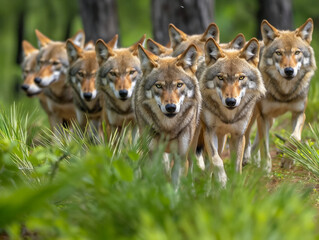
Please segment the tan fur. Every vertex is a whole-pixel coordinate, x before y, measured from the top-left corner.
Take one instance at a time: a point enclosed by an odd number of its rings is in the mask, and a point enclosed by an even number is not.
[[[37,58],[38,71],[35,77],[35,81],[43,90],[44,94],[46,97],[46,102],[50,113],[49,118],[50,124],[52,129],[55,133],[59,132],[61,125],[70,124],[71,121],[76,119],[72,90],[67,81],[67,72],[69,65],[65,42],[53,41],[46,37],[36,29],[36,34],[38,38],[39,44],[41,47]],[[80,31],[71,39],[82,47],[84,43],[84,31]]]
[[[98,63],[96,59],[96,55],[95,50],[83,50],[72,42],[72,40],[68,40],[66,44],[69,61],[70,65],[68,73],[68,81],[72,87],[73,91],[73,98],[74,104],[76,108],[76,114],[77,120],[83,132],[87,127],[91,129],[96,137],[99,130],[101,133],[101,125],[102,111],[103,101],[102,94],[99,93],[95,87],[96,75],[98,68]]]
[[[317,67],[316,66],[313,49],[310,45],[312,39],[313,25],[312,19],[308,19],[302,26],[293,31],[283,31],[277,29],[264,20],[261,25],[261,29],[264,46],[261,53],[261,58],[259,67],[262,74],[267,92],[266,96],[259,102],[257,112],[258,130],[260,147],[262,147],[262,157],[265,161],[262,164],[267,172],[271,172],[271,157],[269,153],[269,130],[275,118],[287,112],[292,112],[293,131],[291,136],[297,140],[301,140],[301,133],[305,118],[305,110],[307,102],[307,98],[310,81]],[[291,162],[284,161],[283,165],[291,166]]]
[[[21,87],[25,92],[28,97],[35,97],[39,98],[40,104],[47,114],[49,113],[48,107],[46,103],[46,99],[44,93],[43,95],[42,89],[35,84],[34,81],[37,69],[37,56],[39,52],[39,50],[33,47],[28,41],[25,40],[22,42],[24,57],[22,64],[23,76],[23,83]]]
[[[131,103],[132,95],[136,83],[141,78],[142,74],[140,66],[140,62],[137,56],[137,47],[139,43],[143,43],[145,39],[145,35],[136,43],[128,48],[115,48],[109,44],[104,43],[101,39],[97,41],[95,49],[99,65],[99,68],[97,78],[97,89],[103,93],[105,100],[104,102],[106,122],[111,126],[112,132],[117,128],[121,128],[124,123],[135,122],[133,111]]]
[[[266,92],[263,83],[260,72],[257,67],[259,47],[258,41],[255,39],[250,40],[241,50],[233,49],[222,49],[214,39],[209,39],[205,44],[206,67],[199,81],[201,91],[203,99],[203,104],[201,116],[205,149],[208,154],[211,169],[220,183],[225,186],[227,179],[222,160],[220,155],[224,142],[225,135],[230,134],[231,138],[230,144],[232,157],[235,162],[236,170],[241,172],[241,167],[245,143],[245,131],[250,121],[256,101]]]
[[[211,23],[207,28],[203,34],[188,35],[176,27],[172,24],[169,25],[169,30],[170,45],[173,49],[172,56],[176,57],[186,50],[189,45],[192,44],[196,45],[198,49],[198,53],[199,55],[203,55],[204,51],[204,47],[205,43],[208,38],[214,38],[219,44],[219,30],[218,26],[214,23]]]
[[[186,158],[198,123],[201,104],[201,97],[197,80],[195,76],[195,72],[197,61],[197,48],[192,44],[184,53],[177,57],[159,57],[146,50],[140,44],[139,49],[139,55],[143,72],[143,77],[137,84],[133,100],[133,106],[137,121],[141,131],[145,130],[146,127],[150,127],[153,135],[152,141],[150,145],[151,149],[155,149],[163,135],[168,142],[167,152],[177,153],[181,159],[174,158],[175,162],[172,172],[172,179],[175,186],[177,186],[181,175],[187,171],[187,163]]]

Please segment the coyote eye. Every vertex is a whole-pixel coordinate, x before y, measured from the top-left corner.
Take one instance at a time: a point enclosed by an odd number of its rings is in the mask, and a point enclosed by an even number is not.
[[[162,87],[162,85],[160,84],[155,84],[155,86],[159,89],[163,88]]]
[[[83,72],[78,72],[78,76],[82,78],[84,77],[84,76]]]
[[[223,77],[219,75],[220,76],[217,76],[219,80],[223,81],[225,79]]]
[[[59,62],[58,61],[54,61],[52,64],[56,66],[57,65],[59,65]]]
[[[298,49],[296,52],[295,50],[295,55],[299,55],[301,53]]]
[[[116,73],[112,71],[109,72],[110,76],[115,77],[116,77]]]
[[[279,51],[277,51],[275,52],[277,56],[281,56],[283,54]]]
[[[177,83],[177,88],[181,88],[183,85],[183,83]]]
[[[133,70],[132,70],[128,73],[131,75],[135,73],[137,71]]]
[[[245,77],[246,76],[241,76],[240,75],[239,80],[243,80]]]

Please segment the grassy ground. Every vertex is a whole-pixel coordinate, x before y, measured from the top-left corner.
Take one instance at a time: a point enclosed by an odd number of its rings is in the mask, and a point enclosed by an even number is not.
[[[267,177],[258,169],[252,166],[246,166],[242,175],[238,175],[227,161],[225,165],[229,180],[226,188],[222,189],[208,174],[195,167],[193,174],[183,178],[180,188],[177,192],[165,175],[162,160],[164,145],[160,145],[154,155],[149,156],[147,144],[149,140],[147,136],[143,136],[137,142],[133,142],[128,131],[119,137],[120,141],[114,141],[97,145],[92,145],[80,136],[73,134],[69,137],[47,138],[51,134],[43,128],[41,112],[28,117],[20,107],[16,106],[1,112],[0,125],[0,217],[0,237],[10,236],[10,239],[19,239],[21,235],[34,239],[217,239],[318,239],[318,189],[317,178],[299,165],[290,171],[279,168],[279,160],[274,159],[274,169],[272,177]],[[306,129],[307,134],[311,137],[311,131]],[[32,139],[38,139],[35,145]],[[271,150],[275,156],[275,148]],[[280,122],[274,129],[280,126]]]

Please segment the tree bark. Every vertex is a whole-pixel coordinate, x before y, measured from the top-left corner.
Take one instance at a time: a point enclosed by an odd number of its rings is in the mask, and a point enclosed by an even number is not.
[[[259,10],[257,14],[258,24],[259,22],[258,29],[258,36],[259,40],[261,38],[260,25],[263,19],[265,19],[271,24],[275,27],[281,30],[292,30],[293,28],[293,20],[292,5],[292,1],[290,0],[259,0]]]
[[[95,41],[100,38],[107,42],[112,39],[114,35],[118,33],[118,21],[116,1],[114,0],[79,0],[80,12],[86,36],[86,42],[91,40]]]
[[[162,44],[166,44],[169,40],[168,31],[168,25],[172,23],[187,34],[194,34],[203,33],[206,29],[209,24],[214,20],[214,0],[152,0],[151,11],[153,27],[153,32],[154,40]]]

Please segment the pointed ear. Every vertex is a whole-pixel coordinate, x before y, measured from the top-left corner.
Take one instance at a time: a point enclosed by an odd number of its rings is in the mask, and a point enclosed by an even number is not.
[[[74,44],[82,48],[84,47],[85,39],[85,34],[83,30],[79,30],[71,39]]]
[[[22,45],[23,49],[23,53],[25,57],[29,56],[32,53],[36,51],[38,51],[38,49],[37,49],[27,41],[25,40],[23,40]]]
[[[83,50],[88,51],[96,49],[95,48],[94,42],[92,40],[88,42],[84,45],[84,46]]]
[[[134,44],[130,47],[129,48],[129,49],[132,53],[134,56],[138,56],[138,46],[140,43],[143,47],[146,36],[146,34],[144,34],[141,39]]]
[[[78,46],[73,43],[71,39],[68,39],[66,42],[66,46],[68,57],[69,63],[71,64],[75,62],[76,60],[82,56],[82,49]]]
[[[174,50],[179,44],[187,39],[187,34],[186,34],[182,31],[177,28],[172,24],[169,24],[169,27],[168,32],[169,30],[170,45]]]
[[[209,38],[206,42],[205,45],[205,61],[208,66],[211,63],[215,63],[220,57],[224,57],[225,56],[222,50],[218,44],[213,38]]]
[[[270,24],[267,20],[263,20],[261,24],[261,30],[262,38],[265,44],[266,45],[267,45],[277,37],[279,36],[279,33],[277,29]]]
[[[148,40],[147,38],[146,45],[147,49],[154,54],[160,56],[158,55],[165,53],[169,49],[164,46],[149,38]]]
[[[252,38],[244,47],[241,51],[240,57],[244,58],[249,62],[253,63],[256,66],[258,66],[259,58],[259,43],[257,39],[256,38]]]
[[[143,47],[141,44],[138,44],[138,55],[140,60],[141,66],[142,71],[144,72],[152,70],[154,68],[158,67],[158,65],[156,61],[158,60],[158,56],[155,55],[149,51],[144,48]]]
[[[312,40],[313,26],[314,26],[313,21],[310,17],[306,22],[295,31],[297,35],[298,36],[299,36],[304,40],[308,42],[310,44]]]
[[[210,38],[214,38],[218,44],[219,42],[219,30],[218,26],[214,23],[211,23],[207,28],[205,32],[203,34],[201,38],[201,41],[205,42]]]
[[[191,44],[182,54],[178,56],[177,64],[178,66],[182,66],[184,70],[188,70],[189,68],[195,75],[197,68],[197,64],[198,52],[197,47],[193,44]]]
[[[239,50],[244,47],[246,41],[244,35],[241,33],[239,34],[229,43],[229,47],[234,49],[238,49]]]
[[[35,28],[35,32],[38,40],[38,44],[39,48],[46,46],[47,44],[51,42],[51,40],[47,37],[41,33],[41,32],[36,29]]]
[[[117,34],[106,44],[109,46],[114,49],[117,49],[118,45],[117,47],[118,41],[118,34]]]
[[[96,56],[99,64],[100,66],[102,63],[102,62],[106,61],[109,57],[114,55],[114,54],[111,47],[109,47],[102,39],[98,39],[95,45]]]

